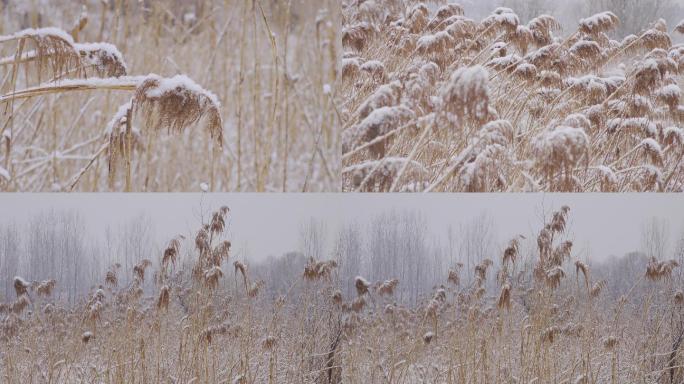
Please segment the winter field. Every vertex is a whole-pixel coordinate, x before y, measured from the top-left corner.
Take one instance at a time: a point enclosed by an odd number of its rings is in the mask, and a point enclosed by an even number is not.
[[[681,191],[684,187],[684,105],[680,99],[684,67],[684,11],[681,2],[574,1],[565,13],[557,10],[564,4],[545,1],[489,1],[489,13],[475,19],[458,4],[444,1],[342,0],[342,105],[343,191],[448,191],[493,192],[526,191],[606,192]],[[564,17],[564,25],[550,14],[529,12],[548,4]],[[568,15],[579,11],[593,13],[581,14],[568,24]],[[525,11],[524,18],[515,11]],[[499,6],[508,3],[513,9]]]
[[[332,0],[120,1],[9,1],[0,2],[0,131],[0,191],[336,191],[340,189],[339,121],[334,101],[340,45],[339,6]]]
[[[567,383],[682,383],[684,366],[681,344],[684,334],[684,296],[680,263],[684,254],[682,240],[669,252],[665,222],[656,219],[644,225],[640,250],[598,262],[587,261],[585,249],[575,246],[572,227],[573,210],[564,205],[541,215],[535,228],[525,229],[524,223],[502,243],[492,241],[492,223],[477,216],[449,235],[447,244],[433,241],[420,214],[408,211],[379,213],[366,227],[350,222],[335,231],[331,252],[325,252],[325,221],[313,220],[302,225],[299,251],[251,262],[232,247],[231,228],[240,225],[226,206],[207,214],[191,235],[171,235],[159,249],[151,245],[145,222],[135,220],[95,246],[81,236],[82,226],[74,215],[50,213],[29,221],[29,227],[3,225],[0,240],[3,284],[0,308],[0,380],[9,383]],[[13,262],[11,254],[33,255]]]

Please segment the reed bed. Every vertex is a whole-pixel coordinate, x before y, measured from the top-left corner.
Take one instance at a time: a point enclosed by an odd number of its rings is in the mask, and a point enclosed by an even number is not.
[[[609,192],[682,191],[684,179],[682,170],[684,107],[680,99],[684,59],[684,46],[672,42],[683,30],[684,23],[669,27],[663,19],[651,21],[650,27],[635,35],[615,36],[614,29],[621,21],[609,11],[579,19],[576,30],[562,31],[560,23],[550,15],[539,15],[525,24],[511,8],[499,7],[481,20],[469,19],[460,5],[443,1],[368,0],[363,2],[342,0],[343,25],[342,96],[343,191],[457,191],[480,192],[521,191]]]
[[[10,1],[0,5],[0,95],[2,142],[0,154],[0,190],[9,191],[338,191],[340,158],[335,88],[339,59],[339,6],[332,1],[289,0],[285,2],[217,0],[190,2],[138,2],[120,1],[56,2],[40,7],[32,2]]]
[[[370,281],[359,275],[351,281],[353,289],[343,293],[339,270],[346,260],[309,260],[284,291],[272,291],[270,282],[258,279],[246,262],[233,256],[227,235],[230,211],[221,207],[202,224],[193,239],[175,236],[154,260],[140,260],[130,272],[115,264],[102,278],[101,285],[73,306],[62,305],[51,294],[61,282],[52,280],[32,282],[17,276],[14,280],[15,297],[0,306],[3,319],[0,334],[0,376],[4,382],[94,382],[117,383],[143,382],[320,383],[626,383],[680,383],[684,378],[684,360],[680,347],[684,333],[684,301],[677,261],[649,259],[625,291],[614,291],[611,281],[593,275],[592,267],[576,257],[567,231],[570,209],[566,206],[546,216],[535,239],[514,236],[495,260],[483,259],[470,272],[457,262],[444,272],[443,283],[423,295],[416,305],[400,304],[395,296],[401,280]],[[125,273],[132,277],[129,284],[120,283]],[[190,263],[181,263],[181,255],[188,255]]]

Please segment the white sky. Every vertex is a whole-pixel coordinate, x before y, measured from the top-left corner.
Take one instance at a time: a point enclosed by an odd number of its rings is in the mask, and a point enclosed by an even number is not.
[[[157,242],[162,245],[177,233],[193,236],[199,222],[200,206],[206,212],[227,204],[231,209],[229,238],[240,252],[251,259],[257,259],[298,249],[300,225],[312,217],[326,221],[330,241],[341,224],[354,221],[364,225],[376,214],[392,210],[411,210],[421,212],[427,220],[430,233],[437,239],[446,241],[446,231],[450,223],[457,230],[460,223],[466,223],[486,211],[495,223],[496,242],[502,243],[517,234],[534,235],[539,228],[542,203],[547,212],[564,204],[571,206],[570,227],[577,249],[589,249],[589,258],[597,260],[610,255],[621,255],[640,247],[642,225],[653,217],[664,218],[670,223],[670,247],[674,244],[684,228],[684,195],[676,194],[434,194],[427,195],[405,194],[195,194],[122,194],[23,194],[0,194],[0,223],[15,219],[20,223],[37,213],[50,209],[78,211],[85,221],[91,236],[102,236],[108,223],[114,228],[142,213],[151,219]]]

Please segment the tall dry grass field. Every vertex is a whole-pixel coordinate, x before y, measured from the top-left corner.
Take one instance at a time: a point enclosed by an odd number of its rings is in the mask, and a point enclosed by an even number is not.
[[[563,31],[553,16],[541,15],[524,24],[510,8],[498,8],[482,20],[469,19],[461,6],[444,1],[346,0],[342,1],[344,54],[342,59],[343,187],[345,191],[456,191],[488,192],[503,191],[681,191],[684,186],[684,111],[680,87],[684,70],[684,46],[673,44],[673,38],[684,32],[684,23],[669,25],[662,20],[653,20],[649,27],[636,35],[616,36],[613,31],[621,21],[609,11],[579,19],[575,30]]]
[[[339,122],[334,101],[339,57],[339,6],[333,1],[294,0],[134,1],[4,1],[0,6],[0,102],[1,114],[0,191],[339,191]]]
[[[403,281],[392,279],[371,283],[359,275],[346,295],[342,293],[339,269],[345,260],[310,260],[284,290],[273,292],[269,281],[257,280],[246,263],[234,257],[228,237],[229,209],[221,207],[199,228],[193,240],[175,236],[154,260],[142,259],[129,271],[116,264],[100,279],[101,284],[74,306],[65,306],[52,296],[60,281],[31,282],[18,277],[13,280],[16,295],[0,306],[4,318],[0,332],[0,376],[4,382],[205,383],[681,383],[684,378],[684,361],[681,346],[684,335],[684,298],[677,261],[649,259],[625,290],[610,291],[617,285],[593,275],[591,267],[576,258],[566,229],[571,211],[564,207],[545,217],[535,239],[516,237],[505,246],[496,260],[484,259],[471,270],[458,263],[444,273],[441,285],[426,293],[416,306],[402,306],[395,295]]]

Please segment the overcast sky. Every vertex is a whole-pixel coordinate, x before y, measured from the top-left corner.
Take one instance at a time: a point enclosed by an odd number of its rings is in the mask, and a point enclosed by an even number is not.
[[[301,225],[312,217],[326,221],[330,241],[341,224],[355,221],[364,226],[375,214],[395,210],[412,210],[422,213],[428,223],[429,230],[437,241],[445,241],[447,228],[451,223],[456,230],[460,223],[466,223],[484,212],[493,219],[497,242],[502,243],[520,233],[533,236],[538,231],[542,206],[548,211],[567,203],[571,208],[571,230],[576,246],[590,258],[596,260],[612,255],[621,255],[640,247],[642,226],[653,217],[665,218],[670,224],[670,243],[672,247],[684,228],[684,195],[670,194],[434,194],[427,195],[402,194],[110,194],[0,194],[0,223],[14,219],[21,222],[37,213],[50,209],[78,211],[85,221],[91,236],[102,236],[107,225],[115,227],[141,214],[150,217],[158,244],[164,244],[177,233],[193,236],[200,221],[200,213],[215,209],[225,204],[231,208],[229,238],[241,254],[255,261],[269,255],[278,255],[298,248]]]

